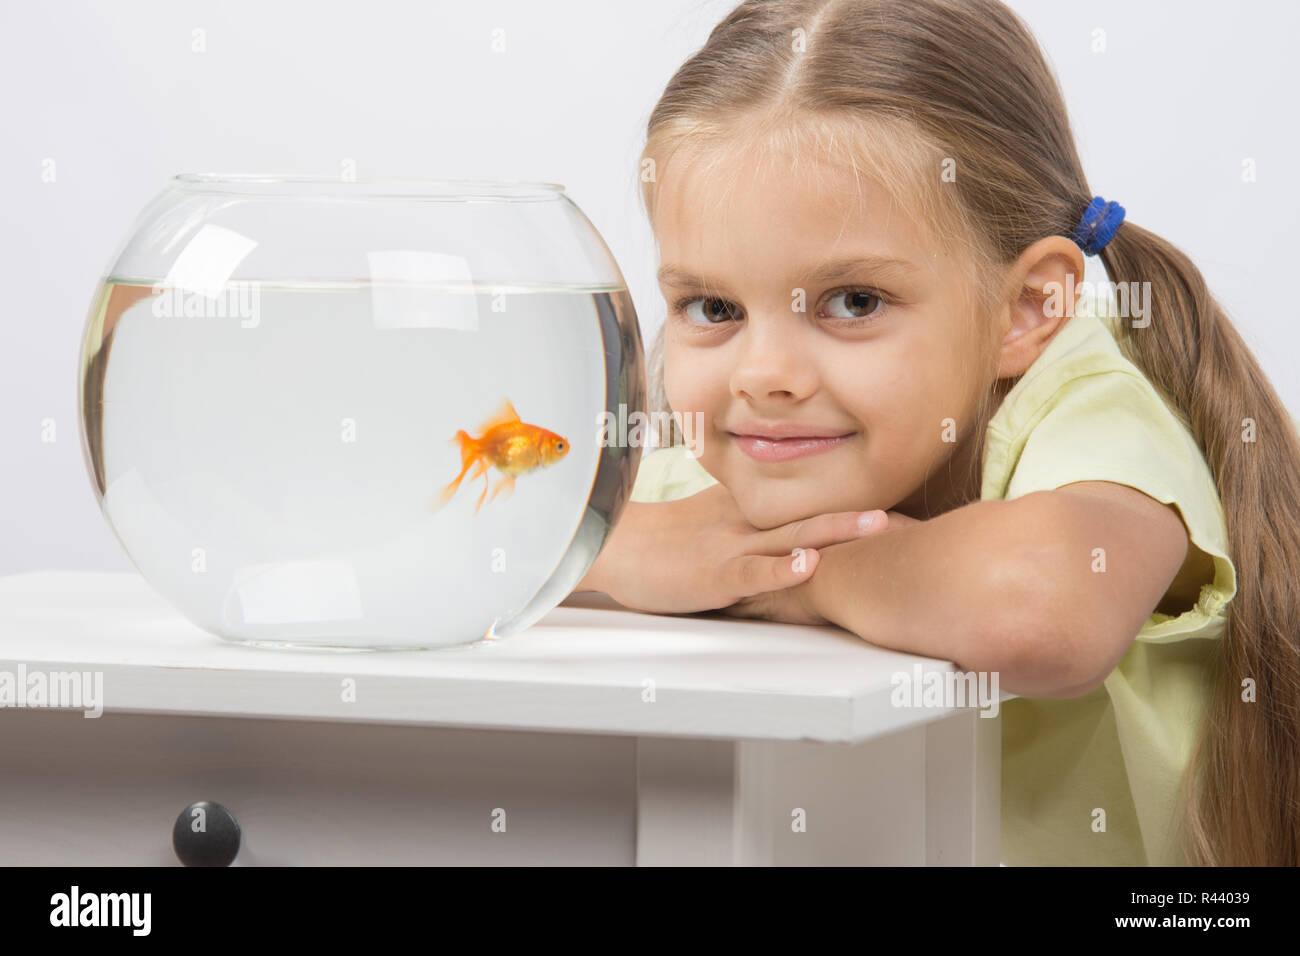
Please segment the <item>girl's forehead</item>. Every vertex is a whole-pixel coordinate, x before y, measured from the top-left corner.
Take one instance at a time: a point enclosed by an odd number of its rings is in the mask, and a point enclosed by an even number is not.
[[[930,259],[935,252],[928,228],[884,184],[848,163],[827,161],[815,156],[775,162],[761,154],[748,156],[725,153],[670,162],[657,186],[654,228],[661,247],[688,247],[704,243],[715,245],[719,239],[798,244],[801,259],[814,250],[808,246],[841,247],[866,244],[901,258]]]
[[[668,155],[660,157],[662,181],[676,180],[687,187],[694,181],[714,193],[741,179],[771,183],[775,180],[802,188],[816,188],[829,180],[837,190],[865,180],[902,199],[913,199],[938,170],[942,150],[919,131],[900,121],[799,112],[738,117],[725,124],[712,124],[701,130],[658,141],[655,146],[668,149]]]
[[[725,156],[698,160],[690,164],[670,165],[660,190],[675,193],[693,209],[702,209],[734,201],[776,203],[833,200],[848,212],[867,212],[891,196],[881,183],[844,163],[834,163],[812,158],[780,161],[761,155],[751,156]]]
[[[944,173],[944,151],[917,131],[895,121],[831,118],[802,115],[785,123],[757,120],[656,142],[658,173],[651,191],[653,220],[672,217],[681,222],[719,215],[737,200],[760,206],[765,203],[831,203],[845,216],[903,216],[921,232],[935,231],[936,237],[959,235],[953,228],[961,223],[958,190]]]

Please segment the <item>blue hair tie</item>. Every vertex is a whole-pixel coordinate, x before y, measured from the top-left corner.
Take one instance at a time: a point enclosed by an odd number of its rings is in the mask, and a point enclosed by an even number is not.
[[[1098,195],[1089,204],[1074,231],[1071,238],[1082,248],[1086,255],[1095,255],[1110,242],[1116,233],[1125,216],[1124,207],[1115,202],[1108,202]]]

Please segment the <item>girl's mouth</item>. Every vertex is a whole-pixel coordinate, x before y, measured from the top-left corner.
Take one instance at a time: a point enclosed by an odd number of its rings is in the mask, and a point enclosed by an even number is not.
[[[732,436],[739,448],[750,457],[760,462],[781,462],[826,452],[845,443],[853,437],[855,433],[832,437],[815,438],[809,437],[777,439],[732,433]]]

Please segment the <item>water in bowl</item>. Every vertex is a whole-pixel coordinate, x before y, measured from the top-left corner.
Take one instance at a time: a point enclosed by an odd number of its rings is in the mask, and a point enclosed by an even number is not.
[[[632,315],[627,290],[358,282],[228,283],[214,293],[116,277],[105,282],[91,317],[81,379],[85,448],[106,516],[129,556],[152,585],[197,623],[228,639],[288,646],[438,647],[491,639],[523,625],[549,583],[569,591],[602,544],[610,497],[592,494],[602,461],[601,414],[617,408],[623,354],[617,316]],[[501,470],[472,468],[445,505],[440,495],[464,468],[456,432],[478,437],[507,400],[525,424],[565,440],[562,457],[516,475],[513,489],[499,489]],[[488,486],[498,493],[478,506]]]

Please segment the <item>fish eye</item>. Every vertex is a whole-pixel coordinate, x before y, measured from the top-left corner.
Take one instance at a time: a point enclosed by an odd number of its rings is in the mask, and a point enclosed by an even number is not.
[[[559,451],[563,451],[565,447],[565,443],[562,441],[558,441],[555,448]]]

